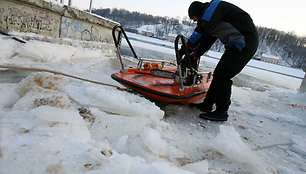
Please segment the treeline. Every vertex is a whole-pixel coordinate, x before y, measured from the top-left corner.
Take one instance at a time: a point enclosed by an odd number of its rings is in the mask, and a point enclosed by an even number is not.
[[[107,9],[93,9],[92,12],[103,17],[111,19],[120,23],[121,25],[126,26],[132,26],[139,27],[143,25],[165,24],[174,23],[178,23],[179,21],[178,19],[165,17],[156,16],[145,14],[144,14],[137,12],[130,12],[124,9],[119,9],[115,8],[111,9],[109,8],[105,8]]]
[[[290,65],[291,67],[303,69],[306,73],[306,37],[302,37],[298,36],[294,33],[279,31],[275,29],[263,27],[257,27],[258,34],[259,38],[259,44],[258,49],[255,56],[260,58],[262,54],[267,54],[276,56],[282,58],[282,63],[286,65]],[[216,51],[224,51],[224,46],[219,40],[213,45],[212,49]]]
[[[305,72],[306,70],[306,37],[300,37],[295,34],[296,33],[291,32],[287,32],[279,31],[274,29],[263,27],[257,27],[259,38],[259,42],[260,40],[258,51],[261,55],[261,53],[266,53],[281,57],[285,62],[293,67],[298,68],[302,68]]]
[[[257,27],[259,38],[259,47],[256,55],[259,56],[263,54],[269,54],[283,58],[281,60],[292,67],[300,68],[306,71],[306,37],[301,37],[291,32],[291,33],[280,31],[274,29],[263,27]],[[155,37],[162,38],[166,38],[170,34],[182,34],[188,37],[190,33],[191,28],[196,26],[186,16],[180,24],[179,19],[165,17],[155,16],[144,14],[137,12],[130,12],[126,10],[122,9],[110,9],[108,8],[104,9],[95,9],[91,12],[101,16],[118,22],[126,28],[136,28],[140,27],[144,25],[157,25],[155,28],[156,31],[152,31],[155,35]],[[224,50],[223,44],[220,42],[216,42],[212,48],[214,50],[220,51]]]

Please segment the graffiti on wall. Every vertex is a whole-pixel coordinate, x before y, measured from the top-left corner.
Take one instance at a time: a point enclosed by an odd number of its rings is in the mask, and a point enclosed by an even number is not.
[[[1,7],[0,10],[1,27],[6,29],[9,30],[17,30],[23,32],[47,33],[52,36],[51,32],[55,32],[56,28],[52,26],[56,23],[56,18],[46,12],[33,9],[28,9],[17,7],[8,6],[6,7]]]
[[[94,23],[89,20],[79,19],[77,15],[84,15],[75,10],[76,17],[66,17],[62,11],[59,13],[48,8],[50,7],[42,8],[24,3],[15,3],[15,1],[5,0],[0,0],[0,30],[13,30],[21,32],[30,32],[44,35],[56,38],[67,38],[79,40],[92,41],[104,42],[108,43],[112,42],[111,32],[110,28],[100,24]],[[86,19],[92,18],[91,14],[87,16]]]
[[[78,39],[82,40],[91,41],[106,41],[106,40],[102,38],[102,34],[95,26],[88,23],[77,20],[72,19],[67,17],[63,17],[61,24],[60,34],[62,38]]]

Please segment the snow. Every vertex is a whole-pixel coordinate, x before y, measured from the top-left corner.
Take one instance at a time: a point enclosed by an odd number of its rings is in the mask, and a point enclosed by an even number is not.
[[[115,173],[138,174],[142,173],[159,174],[202,174],[257,173],[282,174],[293,173],[300,174],[305,173],[306,123],[305,112],[306,94],[297,91],[304,75],[298,70],[255,62],[254,65],[246,67],[234,80],[232,91],[232,104],[229,112],[230,116],[228,122],[218,123],[205,121],[198,118],[200,111],[186,105],[152,102],[141,96],[112,88],[48,73],[33,72],[21,74],[19,80],[11,78],[9,82],[7,78],[18,71],[0,68],[0,173]],[[61,41],[51,43],[31,40],[24,45],[8,38],[0,36],[0,64],[42,68],[58,71],[102,82],[121,86],[109,76],[120,69],[117,58],[109,54],[110,51],[92,45],[99,43],[64,41],[72,44],[61,44]],[[174,49],[158,46],[164,44],[164,40],[157,45],[141,42],[141,38],[132,42],[137,52],[144,56],[154,51],[159,53],[160,58],[167,54],[169,60],[174,54]],[[201,71],[212,71],[221,53],[210,52],[201,59]],[[133,65],[132,59],[124,56],[126,62]],[[20,32],[18,36],[29,36]],[[252,67],[258,65],[261,69]],[[277,70],[284,74],[275,73]],[[88,44],[87,48],[81,47]]]

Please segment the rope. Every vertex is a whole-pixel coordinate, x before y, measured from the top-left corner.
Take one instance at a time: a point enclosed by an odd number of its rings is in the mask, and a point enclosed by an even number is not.
[[[0,65],[0,68],[12,69],[27,70],[35,71],[46,72],[57,74],[64,76],[71,77],[69,78],[74,78],[80,80],[101,85],[113,87],[117,88],[119,90],[124,91],[128,90],[126,88],[122,88],[118,86],[110,84],[100,82],[87,79],[71,75],[55,71],[45,69],[35,68],[20,67],[16,66],[8,66]]]

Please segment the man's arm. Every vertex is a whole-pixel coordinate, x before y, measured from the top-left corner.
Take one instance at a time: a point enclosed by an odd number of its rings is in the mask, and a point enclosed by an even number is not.
[[[199,57],[203,55],[204,53],[208,51],[217,39],[216,37],[212,35],[207,35],[209,36],[206,36],[200,40],[200,43],[196,49],[195,52]]]

